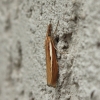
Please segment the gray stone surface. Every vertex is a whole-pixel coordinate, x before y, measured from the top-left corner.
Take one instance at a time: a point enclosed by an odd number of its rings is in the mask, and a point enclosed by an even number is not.
[[[0,100],[100,100],[100,43],[100,0],[60,0],[0,0]],[[55,36],[55,40],[58,40],[56,44],[57,50],[64,53],[62,54],[57,51],[57,55],[59,67],[59,76],[58,83],[56,88],[48,87],[46,81],[46,68],[45,55],[44,42],[46,34],[47,26],[52,18],[53,32],[54,32],[58,19],[59,23]]]

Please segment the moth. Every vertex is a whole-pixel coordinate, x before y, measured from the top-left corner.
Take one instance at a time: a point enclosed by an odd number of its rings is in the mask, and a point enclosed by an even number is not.
[[[58,66],[56,54],[56,51],[53,38],[52,35],[52,26],[51,22],[48,26],[47,33],[46,34],[45,45],[46,59],[46,66],[47,80],[47,85],[49,86],[56,87],[58,76]]]

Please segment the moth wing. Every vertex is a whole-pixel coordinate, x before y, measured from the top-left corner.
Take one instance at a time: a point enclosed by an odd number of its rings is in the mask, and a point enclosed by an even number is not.
[[[50,85],[51,85],[52,73],[52,72],[51,69],[52,71],[51,67],[51,63],[50,50],[50,45],[49,45],[51,41],[51,38],[49,37],[47,37],[45,41],[45,45],[46,59],[46,65],[47,79],[47,84]]]
[[[55,88],[57,82],[58,76],[58,66],[57,59],[56,50],[55,49],[53,39],[52,42],[52,59],[53,57],[52,62],[52,84]]]
[[[51,37],[47,37],[45,41],[46,48],[45,46],[46,54],[46,65],[47,69],[46,67],[47,75],[47,83],[50,87],[51,86],[55,87],[57,82],[58,76],[58,65],[56,55],[56,50],[55,50],[53,41]]]

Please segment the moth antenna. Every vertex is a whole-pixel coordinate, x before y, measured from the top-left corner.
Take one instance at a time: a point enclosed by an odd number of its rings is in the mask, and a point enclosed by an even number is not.
[[[68,54],[68,52],[62,52],[58,50],[55,46],[54,44],[54,46],[55,50],[61,54]],[[56,28],[54,34],[56,34],[58,25],[59,25],[59,19],[56,26]],[[53,40],[54,42],[54,38],[53,36]],[[51,22],[51,21],[50,20],[50,22]]]
[[[54,34],[56,34],[58,25],[59,25],[59,20],[58,20],[55,31],[54,30]]]
[[[52,19],[51,18],[49,23],[51,24]]]

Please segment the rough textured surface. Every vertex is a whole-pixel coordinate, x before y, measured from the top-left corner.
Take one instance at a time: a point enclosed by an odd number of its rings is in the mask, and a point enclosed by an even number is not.
[[[100,8],[100,1],[91,0],[85,1],[87,0],[0,0],[0,100],[100,100]],[[55,37],[56,44],[58,51],[64,52],[64,54],[57,52],[57,55],[59,67],[59,76],[58,83],[56,88],[48,87],[46,83],[46,68],[45,57],[44,42],[48,23],[52,18],[53,32],[54,32],[58,19],[59,23]]]

